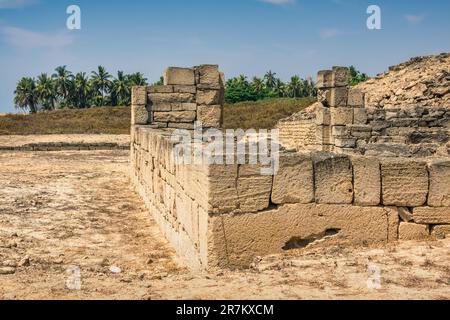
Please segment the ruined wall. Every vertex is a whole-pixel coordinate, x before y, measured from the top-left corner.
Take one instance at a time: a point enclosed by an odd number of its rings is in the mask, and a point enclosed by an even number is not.
[[[441,106],[434,96],[429,105],[424,101],[426,97],[404,100],[402,98],[392,99],[399,102],[388,104],[380,98],[375,99],[368,88],[361,86],[349,88],[347,84],[348,68],[334,67],[333,70],[327,70],[319,72],[317,85],[319,90],[318,102],[311,107],[287,119],[281,120],[277,127],[284,138],[281,142],[287,149],[295,146],[297,150],[310,149],[340,153],[368,155],[414,157],[450,156],[450,107],[444,99]],[[315,125],[316,140],[306,139],[302,142],[298,141],[299,137],[304,138],[304,128],[308,128],[311,133]],[[298,118],[305,119],[300,126],[298,126]],[[398,91],[399,97],[405,97],[404,93]],[[383,97],[390,94],[388,90]],[[410,95],[415,97],[417,92]]]
[[[132,181],[167,238],[190,266],[199,269],[248,267],[256,257],[312,245],[344,244],[363,245],[401,240],[438,238],[450,233],[450,157],[436,158],[371,156],[358,151],[359,141],[377,136],[371,116],[363,107],[363,92],[350,89],[344,84],[346,69],[338,68],[320,74],[320,101],[292,119],[300,128],[302,141],[296,139],[292,146],[302,151],[281,151],[278,155],[280,169],[272,175],[262,175],[261,166],[252,164],[182,164],[174,161],[180,139],[174,139],[174,128],[191,128],[201,115],[200,106],[214,106],[218,100],[198,98],[203,90],[200,73],[193,68],[196,93],[154,92],[159,91],[175,91],[176,84],[168,84],[163,87],[133,88],[131,166]],[[187,118],[168,115],[185,103],[196,105],[196,112]],[[166,83],[180,83],[173,74],[166,72]],[[223,87],[209,88],[212,98],[223,91]],[[189,142],[203,144],[207,141],[199,141],[188,132]],[[294,131],[282,137],[299,139]],[[169,68],[178,74],[180,68]]]
[[[166,69],[164,77],[164,85],[158,85],[146,87],[134,87],[132,94],[132,124],[137,125],[151,125],[152,128],[174,128],[190,130],[194,130],[194,126],[195,122],[200,122],[204,128],[212,128],[221,127],[223,120],[224,88],[223,81],[223,74],[220,73],[217,65],[202,65],[192,68],[182,68],[170,67]]]

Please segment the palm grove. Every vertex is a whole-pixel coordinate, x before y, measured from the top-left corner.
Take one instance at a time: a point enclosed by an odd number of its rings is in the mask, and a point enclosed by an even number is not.
[[[50,76],[44,73],[35,78],[23,77],[17,84],[15,92],[14,103],[16,107],[33,113],[40,111],[48,111],[65,108],[81,109],[86,108],[108,106],[129,106],[131,102],[131,87],[148,85],[147,80],[141,72],[126,74],[122,71],[118,71],[117,76],[113,77],[104,67],[100,66],[88,76],[84,71],[74,74],[68,70],[66,66],[62,66],[55,69],[55,73]],[[244,74],[228,80],[225,86],[226,92],[225,97],[227,103],[235,103],[243,101],[255,101],[270,98],[295,98],[312,97],[317,95],[317,90],[311,78],[306,80],[294,75],[288,82],[284,82],[271,71],[268,71],[263,78],[253,77],[250,82]],[[367,79],[367,75],[357,71],[354,67],[350,67],[350,75],[349,84],[354,85]],[[155,84],[162,84],[162,78]]]

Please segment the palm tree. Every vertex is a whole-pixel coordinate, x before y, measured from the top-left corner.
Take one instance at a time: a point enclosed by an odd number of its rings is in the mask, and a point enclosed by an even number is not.
[[[244,75],[239,75],[236,79],[236,84],[243,87],[248,85],[247,77]]]
[[[252,80],[252,86],[257,93],[260,93],[264,91],[265,87],[264,81],[261,78],[255,77]]]
[[[82,72],[77,73],[73,82],[73,88],[72,101],[74,105],[78,108],[86,108],[90,107],[90,99],[92,92],[88,77],[87,78],[86,73]]]
[[[131,86],[144,86],[148,85],[147,80],[147,78],[145,78],[144,74],[140,72],[136,72],[129,75],[127,77],[129,81]],[[162,83],[163,85],[163,77],[161,77],[162,81],[161,85]]]
[[[65,108],[68,104],[68,99],[70,94],[72,83],[73,78],[73,74],[69,71],[68,71],[66,66],[60,66],[55,69],[56,73],[52,77],[54,78],[56,89],[56,93],[60,100],[60,106]]]
[[[16,108],[27,109],[32,113],[37,113],[38,96],[36,88],[35,80],[31,78],[22,78],[17,84],[15,92],[14,103]]]
[[[302,85],[302,84],[301,80],[299,76],[292,76],[290,82],[288,85],[288,88],[289,96],[293,98],[301,97]]]
[[[279,97],[284,97],[286,94],[286,86],[284,82],[280,79],[278,77],[275,81],[275,86],[274,84],[273,90],[278,96]]]
[[[36,90],[40,104],[42,105],[44,110],[55,110],[56,93],[54,80],[47,75],[48,74],[43,73],[38,77],[36,85]]]
[[[267,88],[272,89],[275,87],[276,83],[276,73],[271,72],[273,71],[268,71],[265,75],[264,77],[265,83],[267,87]]]
[[[113,81],[112,85],[111,94],[112,105],[128,105],[130,101],[130,93],[131,89],[130,84],[132,82],[130,79],[133,75],[125,76],[123,71],[118,71],[117,78]],[[141,80],[140,75],[142,74],[134,74],[134,81],[139,81],[140,84],[132,84],[135,85],[141,85],[143,83],[143,76]]]
[[[100,103],[101,106],[105,106],[106,99],[105,98],[108,94],[110,92],[111,86],[111,75],[107,72],[105,68],[101,66],[98,66],[98,70],[97,72],[93,71],[91,80],[92,82],[93,88],[96,93],[98,97],[99,98],[96,98],[97,103],[96,104]]]

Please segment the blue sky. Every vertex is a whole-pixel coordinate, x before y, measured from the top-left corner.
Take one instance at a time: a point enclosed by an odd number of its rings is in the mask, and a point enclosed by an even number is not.
[[[0,113],[15,112],[12,101],[15,84],[23,76],[36,76],[44,72],[51,74],[57,65],[67,65],[71,71],[91,71],[101,64],[114,74],[119,70],[130,72],[142,71],[152,81],[157,81],[166,66],[191,66],[203,63],[218,63],[228,78],[240,74],[261,76],[269,69],[285,80],[295,73],[303,77],[315,76],[318,70],[337,65],[353,65],[372,76],[413,56],[450,51],[450,1],[438,0],[249,0],[131,0],[127,1],[113,0],[0,0]],[[82,13],[82,29],[70,31],[66,27],[66,8],[70,5],[79,5]],[[367,30],[367,7],[372,4],[380,6],[382,13],[382,30]]]

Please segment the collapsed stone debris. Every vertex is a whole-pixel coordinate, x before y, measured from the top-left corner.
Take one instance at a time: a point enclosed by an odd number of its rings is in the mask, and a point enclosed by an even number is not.
[[[279,170],[272,176],[262,175],[258,164],[201,164],[189,165],[177,163],[172,157],[176,144],[170,137],[174,129],[194,130],[196,120],[206,123],[206,127],[221,128],[223,108],[223,77],[217,66],[208,65],[191,68],[168,68],[165,73],[165,86],[133,87],[132,144],[131,148],[132,176],[134,184],[166,236],[189,265],[198,269],[248,267],[256,257],[311,245],[386,243],[399,240],[442,238],[450,232],[450,166],[449,147],[450,109],[447,104],[440,105],[436,103],[405,108],[401,103],[395,107],[395,114],[381,106],[365,108],[372,95],[363,87],[349,88],[347,84],[348,68],[337,67],[318,73],[319,98],[317,103],[301,112],[281,121],[278,125],[280,132]]]

